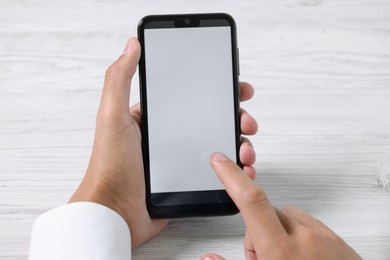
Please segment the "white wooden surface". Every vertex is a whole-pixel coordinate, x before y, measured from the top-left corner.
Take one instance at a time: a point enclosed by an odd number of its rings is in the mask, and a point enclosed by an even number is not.
[[[252,139],[258,155],[256,165],[258,180],[268,192],[275,206],[297,205],[325,222],[346,240],[366,259],[390,259],[390,193],[374,185],[379,172],[390,174],[390,0],[343,0],[191,1],[126,1],[122,0],[52,1],[45,0],[25,1],[1,0],[0,5],[0,259],[26,259],[31,225],[38,215],[52,208],[65,203],[79,183],[87,166],[93,138],[95,114],[97,109],[105,69],[121,52],[127,38],[136,34],[137,21],[144,15],[158,13],[206,12],[224,11],[233,15],[237,22],[241,62],[241,79],[252,83],[256,90],[256,98],[242,106],[255,116],[260,124],[260,133]],[[230,259],[242,259],[244,227],[239,216],[230,217],[174,220],[162,234],[134,251],[134,259],[195,259],[204,252],[218,252]],[[138,99],[137,78],[133,82],[132,103]]]

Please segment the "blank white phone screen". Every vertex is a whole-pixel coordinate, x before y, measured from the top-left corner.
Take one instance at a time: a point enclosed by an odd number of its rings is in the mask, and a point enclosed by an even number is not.
[[[149,147],[151,193],[191,191],[220,190],[224,189],[209,164],[209,157],[214,152],[223,152],[234,161],[236,156],[233,81],[231,35],[231,29],[227,26],[214,27],[145,29],[145,57]]]

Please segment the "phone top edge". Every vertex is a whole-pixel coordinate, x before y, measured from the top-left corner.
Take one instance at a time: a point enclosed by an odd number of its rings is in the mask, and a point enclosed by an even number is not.
[[[176,23],[180,19],[191,18],[195,18],[199,21],[200,20],[225,20],[228,24],[225,26],[231,26],[235,31],[236,25],[235,20],[230,14],[221,12],[215,13],[198,13],[176,14],[156,14],[144,16],[138,23],[138,30],[144,30],[148,23],[155,22],[172,22]],[[176,26],[176,24],[173,26],[166,26],[167,28],[194,27],[204,27],[205,25],[192,25]],[[146,28],[148,29],[165,28],[165,26],[153,28]]]
[[[214,18],[215,17],[224,17],[234,21],[234,19],[230,14],[222,12],[218,12],[214,13],[193,13],[173,14],[157,14],[147,15],[142,18],[141,19],[140,21],[152,19],[170,18],[181,17],[193,16],[210,17]]]

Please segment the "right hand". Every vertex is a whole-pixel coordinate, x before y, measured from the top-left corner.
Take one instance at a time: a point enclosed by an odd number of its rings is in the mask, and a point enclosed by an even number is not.
[[[223,154],[217,152],[211,156],[210,161],[211,165],[230,196],[240,210],[242,216],[247,228],[245,239],[245,259],[314,259],[318,260],[323,259],[362,259],[346,242],[325,225],[305,212],[295,207],[288,207],[282,210],[277,209],[272,206],[262,188],[251,179],[232,161]],[[202,260],[209,259],[219,260],[224,258],[215,254],[206,254],[201,257]]]

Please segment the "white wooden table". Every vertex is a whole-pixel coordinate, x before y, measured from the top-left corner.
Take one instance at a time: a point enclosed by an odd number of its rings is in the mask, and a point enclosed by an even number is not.
[[[322,220],[339,234],[366,259],[390,259],[390,192],[382,189],[375,184],[378,174],[390,174],[390,0],[359,0],[199,1],[127,1],[123,0],[51,1],[46,0],[24,1],[2,0],[0,4],[0,259],[26,259],[32,222],[40,214],[54,207],[64,204],[80,182],[88,162],[94,134],[95,115],[99,101],[104,71],[121,52],[128,37],[136,34],[137,21],[145,15],[159,13],[211,12],[228,12],[236,18],[241,60],[241,79],[253,83],[257,97],[242,105],[256,117],[260,125],[260,133],[252,138],[257,154],[257,180],[266,190],[275,206],[281,207],[292,204],[300,207]],[[218,252],[230,259],[243,259],[244,226],[239,216],[230,217],[174,220],[163,233],[134,251],[134,259],[196,259],[204,252]],[[135,103],[138,98],[138,78],[134,79],[131,101]]]

